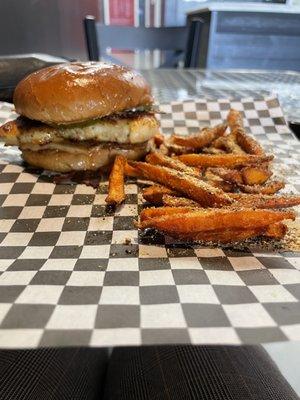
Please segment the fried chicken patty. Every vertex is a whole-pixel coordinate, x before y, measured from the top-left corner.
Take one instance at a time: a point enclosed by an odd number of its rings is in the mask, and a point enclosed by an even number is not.
[[[55,148],[54,144],[66,144],[70,145],[73,141],[77,144],[81,144],[94,142],[98,143],[103,142],[109,142],[121,144],[136,144],[146,142],[159,132],[158,122],[152,114],[141,114],[137,116],[129,118],[107,118],[94,120],[84,124],[71,125],[67,126],[51,126],[41,123],[29,120],[21,117],[13,121],[8,122],[0,128],[0,135],[7,145],[19,145],[20,149],[25,148],[29,148],[33,151],[37,151],[47,145],[52,144],[51,148]]]

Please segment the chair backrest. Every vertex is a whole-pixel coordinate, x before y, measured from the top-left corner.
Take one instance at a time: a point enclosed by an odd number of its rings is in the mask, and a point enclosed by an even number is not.
[[[86,16],[83,22],[84,22],[84,27],[86,44],[88,53],[88,57],[90,61],[98,61],[99,59],[99,51],[97,34],[96,29],[95,17],[93,16],[87,15],[89,16]]]
[[[185,60],[184,64],[185,68],[195,68],[199,67],[200,51],[200,39],[202,31],[204,24],[204,20],[200,18],[192,19],[189,26],[188,37],[185,55]]]
[[[203,23],[201,19],[192,20],[188,27],[165,27],[157,28],[151,27],[147,28],[145,27],[111,26],[96,23],[95,17],[91,16],[86,16],[84,20],[84,25],[85,35],[89,59],[91,61],[98,61],[100,58],[100,50],[103,49],[105,54],[106,48],[114,48],[120,50],[155,50],[157,49],[166,51],[185,52],[185,58],[184,65],[186,68],[197,67],[199,63],[200,39]]]
[[[160,28],[151,27],[112,26],[96,23],[96,29],[98,36],[98,45],[100,49],[113,48],[120,50],[155,50],[157,49],[167,51],[165,50],[181,51],[185,50],[187,37],[187,27],[158,27]]]

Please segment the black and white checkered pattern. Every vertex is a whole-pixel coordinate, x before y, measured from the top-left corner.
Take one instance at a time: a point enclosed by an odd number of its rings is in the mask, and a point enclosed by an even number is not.
[[[251,97],[256,99],[263,98],[272,94],[278,96],[280,103],[288,120],[300,121],[300,73],[288,71],[260,71],[238,70],[232,71],[228,70],[224,71],[193,69],[169,69],[162,68],[158,69],[153,69],[143,70],[143,75],[151,85],[154,96],[161,102],[168,103],[175,100],[197,99],[201,98],[212,99],[240,99]]]
[[[55,184],[47,173],[37,174],[24,168],[17,149],[2,147],[0,160],[0,347],[11,348],[70,345],[106,346],[166,343],[258,343],[300,339],[300,253],[261,250],[244,251],[227,248],[213,248],[179,244],[161,235],[148,237],[138,232],[133,225],[141,205],[140,189],[133,180],[126,184],[126,202],[115,214],[107,215],[105,209],[106,183],[101,183],[98,190],[79,184]],[[250,98],[238,102],[201,100],[178,102],[162,106],[161,123],[163,132],[191,133],[201,125],[218,123],[225,118],[231,106],[244,112],[246,128],[255,134],[266,148],[277,155],[277,170],[284,168],[288,184],[286,190],[295,192],[300,189],[300,144],[288,130],[276,97],[257,101]],[[0,113],[1,123],[13,116],[10,106],[3,104]]]

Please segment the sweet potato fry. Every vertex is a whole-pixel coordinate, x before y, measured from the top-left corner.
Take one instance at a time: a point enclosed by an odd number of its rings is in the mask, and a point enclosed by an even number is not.
[[[152,181],[157,182],[181,193],[205,206],[217,206],[229,204],[233,201],[222,191],[195,177],[182,172],[165,167],[153,165],[148,163],[134,162],[134,166],[141,174],[143,176]]]
[[[169,151],[166,145],[164,143],[160,145],[157,151],[165,155],[168,155],[169,153]]]
[[[243,128],[244,126],[242,116],[240,112],[234,109],[231,109],[228,114],[227,119],[228,126],[230,127],[231,132],[235,130],[237,128]]]
[[[255,194],[263,194],[270,195],[274,194],[284,187],[285,186],[284,182],[280,181],[273,181],[264,185],[257,185],[249,186],[251,185],[238,184],[239,189],[244,192],[246,193]]]
[[[179,160],[190,166],[201,167],[222,167],[233,168],[259,164],[268,161],[270,161],[275,157],[271,155],[258,156],[254,155],[242,154],[223,154],[219,155],[199,154],[184,154],[179,156],[178,155]]]
[[[232,192],[235,188],[234,184],[233,184],[230,182],[225,181],[218,176],[212,173],[211,170],[212,169],[207,169],[204,174],[204,179],[210,184],[215,187],[217,187],[223,191],[226,192]]]
[[[125,176],[132,177],[139,177],[139,175],[137,171],[136,171],[134,167],[127,162],[126,163],[124,167],[124,170]]]
[[[254,195],[238,193],[230,193],[229,196],[236,202],[227,207],[235,209],[240,208],[263,209],[281,209],[295,206],[300,205],[300,196],[278,196],[258,195]],[[193,208],[201,207],[201,205],[193,200],[168,194],[162,194],[162,201],[165,206],[178,207],[195,207]]]
[[[166,194],[165,193],[162,197],[162,201],[164,205],[164,206],[175,207],[190,207],[197,208],[201,207],[201,205],[193,200],[182,197],[177,197],[172,195]]]
[[[230,134],[226,136],[225,147],[227,151],[227,152],[235,154],[245,154],[245,151],[240,147],[236,141],[235,135],[231,134]]]
[[[184,215],[175,213],[170,216],[164,216],[157,218],[152,218],[146,221],[141,221],[139,227],[143,229],[151,227],[166,232],[178,232],[178,234],[188,234],[193,232],[197,232],[231,229],[255,229],[279,222],[285,219],[295,219],[295,213],[291,211],[279,211],[260,209],[262,210],[242,209],[197,209],[197,210],[186,213]]]
[[[113,167],[109,177],[109,186],[108,195],[105,200],[107,204],[112,205],[117,205],[122,203],[125,199],[124,176],[124,171],[126,163],[126,157],[119,155],[117,155],[114,161]]]
[[[237,128],[236,133],[236,140],[239,145],[246,153],[254,155],[263,156],[265,153],[263,149],[259,143],[252,137],[247,134],[242,130]]]
[[[221,154],[225,154],[226,152],[227,151],[217,148],[216,148],[212,146],[204,148],[202,150],[203,153],[208,154],[214,154],[216,155]]]
[[[186,240],[190,241],[199,242],[225,243],[233,243],[238,242],[252,238],[262,236],[279,239],[283,238],[287,231],[286,225],[281,223],[276,223],[266,227],[243,229],[228,229],[221,231],[219,230],[207,232],[202,232],[183,234],[178,235],[178,232],[168,232],[169,235],[179,238],[181,240]]]
[[[151,203],[157,204],[161,204],[163,200],[163,195],[168,194],[166,195],[176,196],[176,192],[169,188],[162,186],[157,185],[153,185],[144,189],[143,188],[142,194],[143,198],[147,201]]]
[[[238,154],[245,154],[244,150],[237,144],[235,137],[235,135],[231,133],[231,134],[221,137],[215,140],[212,145],[213,146],[219,149],[223,149],[225,151],[229,153]]]
[[[240,171],[238,170],[222,168],[212,168],[211,171],[214,174],[220,177],[224,180],[235,184],[240,183],[242,184],[244,182]]]
[[[234,193],[230,193],[229,196],[237,202],[239,207],[249,208],[253,208],[278,209],[292,207],[300,205],[300,196],[294,195],[295,196],[288,195],[290,196],[275,196],[256,194]]]
[[[166,216],[171,216],[175,214],[182,214],[187,213],[193,211],[193,208],[189,207],[159,207],[157,208],[154,207],[150,208],[144,208],[140,214],[140,219],[141,223],[142,223],[151,219]]]
[[[159,165],[171,168],[180,171],[185,172],[186,174],[195,176],[199,178],[200,176],[200,170],[194,167],[190,167],[185,164],[179,160],[178,159],[169,157],[157,152],[147,154],[146,161],[154,165]]]
[[[156,146],[156,147],[160,147],[163,143],[164,144],[165,139],[163,135],[161,134],[157,134],[155,135],[154,135],[153,139]]]
[[[287,232],[288,228],[287,227],[284,223],[279,222],[279,223],[272,224],[268,226],[264,235],[265,236],[273,238],[280,239],[284,237]]]
[[[257,167],[245,167],[241,172],[242,180],[244,184],[252,186],[253,185],[259,185],[263,184],[272,176],[272,172],[269,170],[265,168]]]
[[[222,150],[224,152],[228,151],[226,149],[225,142],[226,140],[224,136],[222,137],[220,137],[216,139],[212,142],[211,147],[216,148],[214,149]]]
[[[194,149],[189,147],[181,146],[178,145],[170,142],[171,141],[166,141],[164,145],[165,145],[168,150],[168,154],[171,155],[178,155],[192,153],[194,152]]]
[[[218,188],[224,192],[226,193],[230,193],[234,191],[234,186],[232,183],[224,181],[225,180],[209,180],[208,178],[207,182],[212,186]]]
[[[204,147],[208,146],[217,138],[224,135],[227,128],[227,124],[221,124],[211,128],[205,128],[201,130],[198,134],[186,136],[173,135],[171,138],[172,142],[178,145],[188,147],[195,149],[200,149]]]
[[[229,126],[232,133],[235,137],[237,143],[246,153],[261,156],[265,154],[264,150],[256,140],[245,132],[242,118],[241,114],[237,110],[231,109],[228,115],[227,120]]]

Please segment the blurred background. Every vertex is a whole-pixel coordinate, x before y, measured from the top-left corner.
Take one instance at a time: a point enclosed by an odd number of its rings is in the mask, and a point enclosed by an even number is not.
[[[193,18],[201,21],[201,35],[198,31],[198,45],[201,50],[194,67],[217,69],[228,68],[250,68],[287,69],[300,70],[300,13],[300,0],[243,1],[160,0],[0,0],[0,55],[32,53],[45,53],[55,56],[84,60],[88,58],[84,29],[82,21],[86,15],[93,15],[98,24],[107,26],[140,27],[183,27],[190,23]],[[151,53],[143,52],[133,44],[133,48],[124,49],[119,31],[109,33],[113,46],[106,46],[110,43],[101,43],[101,34],[98,38],[98,46],[101,51],[100,57],[112,54],[121,62],[141,68],[149,68],[163,66],[166,59],[164,51],[158,48]],[[120,41],[120,49],[116,48],[116,41]],[[181,66],[180,62],[169,66]],[[135,36],[139,35],[137,30]]]
[[[57,63],[75,60],[102,60],[130,66],[141,71],[152,86],[155,97],[163,101],[195,97],[232,98],[265,96],[271,93],[277,94],[290,121],[300,121],[300,75],[296,73],[300,68],[300,0],[214,1],[192,0],[0,0],[0,100],[11,102],[14,88],[23,77],[40,68]]]

